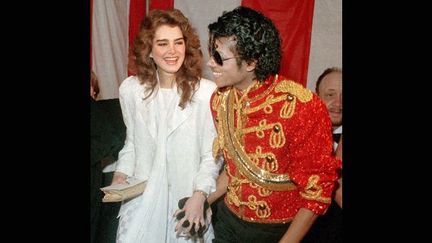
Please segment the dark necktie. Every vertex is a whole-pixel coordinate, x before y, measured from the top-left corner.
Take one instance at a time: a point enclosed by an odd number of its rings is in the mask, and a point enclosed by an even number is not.
[[[341,137],[341,133],[335,133],[337,134],[333,133],[333,141],[337,143],[339,143],[340,137]]]

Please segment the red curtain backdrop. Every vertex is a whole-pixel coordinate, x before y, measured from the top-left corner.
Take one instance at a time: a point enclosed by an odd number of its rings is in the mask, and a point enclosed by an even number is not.
[[[149,6],[149,10],[156,9],[170,9],[174,7],[174,0],[149,0],[150,2]]]
[[[129,17],[129,29],[128,27],[129,35],[129,41],[128,62],[128,76],[136,74],[136,72],[133,63],[133,58],[132,52],[133,42],[136,34],[138,33],[141,20],[145,17],[146,6],[146,0],[130,0]]]
[[[144,0],[130,0],[129,19],[129,46],[132,46],[135,35],[138,33],[141,20],[145,17],[145,12],[146,8],[145,7],[146,1]]]
[[[262,13],[268,17],[274,22],[280,33],[282,41],[282,48],[283,54],[281,62],[280,74],[297,82],[306,87],[307,79],[309,58],[311,38],[313,13],[314,7],[314,0],[296,0],[274,1],[262,0],[242,0],[241,5],[252,8]]]

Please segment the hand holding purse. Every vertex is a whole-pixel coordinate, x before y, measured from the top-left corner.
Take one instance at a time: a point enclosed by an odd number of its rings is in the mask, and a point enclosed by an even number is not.
[[[137,179],[132,177],[128,177],[125,183],[118,184],[114,184],[109,186],[100,188],[105,194],[103,198],[102,197],[102,202],[118,202],[122,201],[136,197],[140,195],[144,192],[147,181]]]

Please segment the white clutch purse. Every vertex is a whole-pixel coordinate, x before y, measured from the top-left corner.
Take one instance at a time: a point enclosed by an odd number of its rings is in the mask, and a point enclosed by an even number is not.
[[[105,187],[100,188],[104,193],[105,194],[103,198],[102,197],[102,202],[118,202],[133,198],[140,195],[144,192],[147,181],[139,180],[135,178],[131,177],[128,177],[127,182],[128,183],[122,184],[116,184]]]

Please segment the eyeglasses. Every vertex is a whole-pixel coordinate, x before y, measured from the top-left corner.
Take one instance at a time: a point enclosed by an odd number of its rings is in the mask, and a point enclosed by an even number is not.
[[[221,66],[223,66],[223,62],[227,60],[232,59],[237,57],[239,56],[235,56],[227,58],[222,58],[219,52],[215,50],[214,50],[211,55],[216,63]]]

